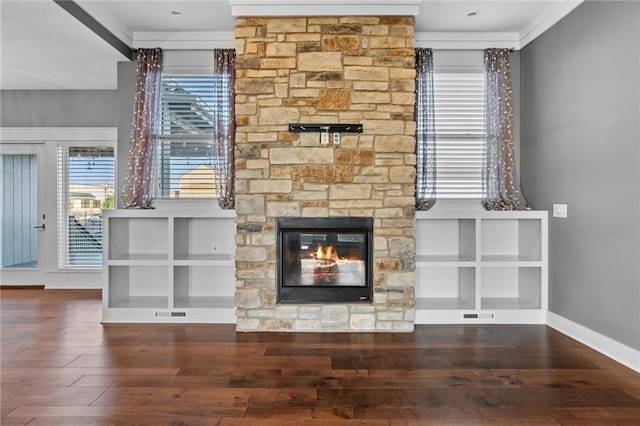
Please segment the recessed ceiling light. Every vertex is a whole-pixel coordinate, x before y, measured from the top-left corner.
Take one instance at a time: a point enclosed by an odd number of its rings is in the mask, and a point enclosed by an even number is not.
[[[181,15],[181,12],[178,10],[171,10],[171,15],[177,16]]]
[[[475,10],[471,10],[473,11],[469,11],[466,15],[466,16],[472,18],[470,17],[474,17],[478,15],[479,15],[479,11]]]

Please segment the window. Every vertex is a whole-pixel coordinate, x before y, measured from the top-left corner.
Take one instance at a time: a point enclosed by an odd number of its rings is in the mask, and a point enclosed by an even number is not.
[[[162,198],[202,198],[218,196],[217,181],[214,170],[214,164],[217,160],[213,143],[215,121],[214,114],[216,108],[220,108],[228,120],[230,108],[224,96],[214,96],[214,78],[224,79],[222,83],[226,93],[230,90],[228,77],[208,75],[162,75],[161,97],[158,139],[159,153],[158,176],[158,196]]]
[[[436,199],[480,199],[482,195],[482,182],[483,148],[485,130],[484,117],[484,98],[485,86],[483,73],[443,73],[435,71],[434,76],[436,150]]]
[[[58,170],[58,268],[98,268],[102,266],[102,212],[114,208],[114,148],[110,146],[80,146],[58,145]]]

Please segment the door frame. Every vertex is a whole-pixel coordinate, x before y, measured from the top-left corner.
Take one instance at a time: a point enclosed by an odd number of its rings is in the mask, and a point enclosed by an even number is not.
[[[45,270],[47,262],[47,252],[46,248],[47,230],[46,225],[44,229],[39,229],[36,234],[36,265],[27,267],[0,267],[0,284],[12,286],[43,286],[45,283]],[[31,142],[27,143],[0,143],[0,155],[35,155],[36,159],[36,224],[39,225],[47,224],[47,220],[51,218],[46,213],[47,194],[45,188],[46,176],[44,154],[44,144]]]
[[[38,263],[44,274],[43,283],[46,288],[102,288],[102,269],[59,269],[57,260],[58,256],[57,183],[57,147],[59,143],[81,142],[113,144],[116,150],[115,154],[117,159],[117,127],[46,127],[16,128],[0,127],[0,150],[4,151],[3,146],[7,144],[40,144],[42,148],[44,186],[42,190],[46,196],[45,205],[43,211],[47,219],[46,229],[43,233],[45,246],[44,250],[45,261]],[[120,187],[118,180],[118,170],[115,170],[117,194]]]

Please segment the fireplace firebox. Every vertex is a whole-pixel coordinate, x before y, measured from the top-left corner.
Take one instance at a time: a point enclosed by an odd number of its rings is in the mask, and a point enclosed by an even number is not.
[[[279,303],[368,303],[372,302],[373,228],[373,219],[369,217],[283,218],[277,218],[277,278],[277,295]]]

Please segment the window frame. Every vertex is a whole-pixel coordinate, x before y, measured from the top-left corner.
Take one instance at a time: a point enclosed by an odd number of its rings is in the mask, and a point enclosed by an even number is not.
[[[464,200],[477,201],[482,199],[482,166],[484,158],[485,118],[486,113],[484,97],[486,92],[484,77],[484,73],[470,69],[445,72],[434,69],[435,129],[436,176],[435,181],[435,197],[437,201],[446,200]],[[466,87],[476,87],[467,91],[463,100],[458,96],[447,111],[443,113],[443,107],[446,102],[442,93],[446,91],[457,90],[458,94]],[[451,126],[457,123],[464,123],[464,127],[454,130]],[[457,193],[453,189],[457,184],[462,188],[463,183],[467,185]],[[466,168],[459,161],[467,163],[473,162],[475,166]],[[449,164],[449,171],[444,173],[442,164]],[[480,113],[472,114],[471,110],[480,107]],[[480,82],[483,88],[478,92],[477,87]],[[442,189],[443,183],[447,185],[446,191]],[[467,173],[466,181],[462,176]]]
[[[436,74],[482,74],[484,77],[484,51],[480,48],[462,46],[458,48],[436,47],[433,51],[433,68],[434,78]],[[473,209],[482,207],[480,198],[443,198],[438,196],[436,191],[435,200],[436,198],[435,208]],[[436,140],[435,144],[437,150],[438,144],[438,139],[436,134]],[[437,192],[437,178],[435,182]],[[437,111],[434,112],[437,120]],[[438,167],[436,162],[436,172]]]
[[[217,160],[214,141],[217,122],[215,115],[216,101],[215,78],[226,78],[226,75],[216,75],[211,68],[204,73],[202,69],[198,72],[163,72],[162,77],[156,136],[158,147],[158,151],[155,178],[157,182],[154,200],[215,200],[219,198],[217,184],[219,180],[215,178],[216,168],[214,164]],[[192,77],[203,81],[210,77],[210,87],[202,86],[208,89],[205,96],[211,97],[211,114],[209,118],[212,133],[170,133],[162,130],[172,122],[164,117],[166,99],[164,99],[166,79],[187,79]],[[204,145],[205,151],[211,149],[211,156],[194,157],[206,159],[202,162],[196,161],[197,167],[187,170],[181,175],[172,174],[171,169],[167,173],[163,173],[163,165],[165,161],[171,161],[171,152],[167,157],[165,149],[173,149],[171,143],[194,144],[194,149],[198,150],[198,145]],[[211,168],[212,188],[206,187],[204,191],[213,191],[214,195],[197,195],[197,186],[202,184],[202,175],[207,175],[210,171],[202,169],[193,176],[189,190],[196,194],[192,196],[181,196],[179,191],[177,196],[171,196],[174,189],[174,181],[204,165]],[[187,156],[187,166],[189,166],[189,157]],[[232,111],[229,106],[228,111]]]
[[[68,150],[71,148],[109,148],[113,150],[113,188],[114,204],[113,209],[117,208],[118,180],[118,154],[117,141],[113,140],[88,140],[86,141],[57,141],[55,148],[56,192],[56,222],[57,226],[56,237],[56,265],[58,270],[80,271],[83,270],[101,270],[103,266],[102,261],[97,265],[82,265],[74,266],[69,264],[69,214],[72,207],[69,188],[68,161],[69,156]],[[79,204],[81,209],[84,201],[89,201],[90,206],[96,204],[91,202],[97,200],[82,200]],[[66,154],[63,160],[60,155],[60,149],[65,149]],[[103,250],[104,246],[105,236],[102,232]]]

